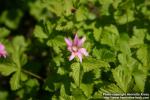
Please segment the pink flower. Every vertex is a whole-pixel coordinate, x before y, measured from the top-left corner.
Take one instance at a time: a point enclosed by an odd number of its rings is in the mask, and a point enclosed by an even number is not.
[[[82,61],[83,55],[86,56],[88,56],[88,53],[85,48],[82,47],[84,42],[85,42],[86,38],[84,37],[80,39],[78,37],[76,33],[74,40],[73,41],[68,38],[65,38],[65,43],[66,41],[68,51],[72,52],[71,53],[71,56],[69,57],[69,61],[73,60],[75,56],[76,58],[76,55],[79,59],[81,63]]]
[[[5,49],[5,46],[4,45],[0,43],[0,57],[2,57],[6,58],[7,53]]]

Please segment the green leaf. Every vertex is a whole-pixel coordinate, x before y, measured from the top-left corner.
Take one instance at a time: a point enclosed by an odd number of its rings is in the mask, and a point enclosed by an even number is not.
[[[119,5],[122,1],[123,0],[114,0],[112,4],[115,9],[117,9]]]
[[[134,11],[129,9],[125,10],[119,10],[121,9],[115,11],[117,12],[114,13],[114,17],[117,23],[121,24],[125,24],[131,22],[135,20],[134,15]]]
[[[92,96],[92,100],[94,99],[95,100],[95,99],[98,100],[103,100],[105,96],[106,97],[107,97],[106,94],[114,94],[112,93],[117,94],[123,94],[124,93],[116,84],[112,83],[110,84],[104,83],[103,82],[104,86],[100,87],[100,89],[94,93],[93,98]],[[109,97],[109,99],[110,99],[110,98]]]
[[[109,10],[110,5],[113,3],[113,0],[99,0],[99,1],[102,6],[100,10],[101,15],[110,15]]]
[[[21,68],[22,64],[21,66],[22,63],[24,65],[26,62],[27,58],[26,58],[24,54],[23,56],[23,54],[25,50],[27,45],[23,36],[17,36],[13,39],[12,44],[13,47],[9,49],[11,53],[13,62],[15,63],[18,68]]]
[[[120,54],[118,54],[118,58],[119,62],[123,65],[126,65],[128,62],[129,56],[126,55],[122,53]]]
[[[73,6],[73,1],[72,0],[70,1],[64,1],[64,5],[63,3],[64,7],[63,7],[65,11],[65,15],[68,16],[72,14],[71,11],[71,9],[75,8]]]
[[[38,20],[45,20],[47,16],[48,12],[46,11],[44,11],[44,9],[47,10],[48,8],[47,6],[45,9],[45,6],[49,4],[47,1],[47,3],[40,0],[33,2],[29,2],[29,4],[28,4],[30,8],[30,10],[29,10],[31,15],[33,16]]]
[[[64,2],[60,0],[51,0],[48,2],[46,1],[45,3],[49,11],[54,13],[55,14],[60,17],[61,16],[63,16],[64,12],[64,8],[66,10],[64,7],[65,4],[63,4]],[[59,3],[58,4],[58,2],[59,2]]]
[[[142,62],[144,66],[148,66],[148,61],[150,61],[149,56],[148,48],[147,45],[144,45],[140,47],[137,51],[137,58]]]
[[[17,70],[15,66],[12,64],[0,64],[0,73],[5,76],[8,76]]]
[[[146,34],[146,38],[149,42],[150,40],[150,34]]]
[[[66,19],[62,18],[58,21],[57,27],[56,25],[56,30],[61,31],[68,30],[72,29],[74,25],[72,21],[67,21]]]
[[[101,43],[112,47],[115,47],[118,39],[119,37],[119,33],[116,27],[117,26],[111,25],[109,26],[105,26],[103,32],[102,38],[101,39]]]
[[[0,23],[3,23],[8,27],[12,29],[16,29],[18,27],[21,17],[22,19],[23,13],[20,9],[11,9],[9,10],[4,10],[1,15],[0,18]]]
[[[99,78],[100,78],[102,73],[101,74],[101,69],[94,69],[93,71],[94,75],[94,79],[98,79],[98,81],[100,81]]]
[[[6,45],[7,53],[8,51],[10,58],[11,56],[12,63],[14,63],[16,68],[19,68],[24,65],[27,61],[27,57],[24,53],[25,49],[26,51],[27,42],[26,44],[25,40],[23,36],[15,36],[12,41],[12,44]]]
[[[59,55],[53,58],[53,59],[56,64],[56,66],[60,66],[63,61],[64,63],[64,60],[62,56],[63,55]]]
[[[128,40],[129,42],[129,37],[127,33],[122,33],[120,36],[118,43],[119,43],[119,51],[120,51],[125,54],[130,56],[131,54],[130,46],[129,45]]]
[[[95,49],[94,47],[92,55],[98,59],[101,59],[101,54],[100,49],[99,51],[96,47]]]
[[[93,94],[92,99],[95,100],[100,100],[98,99],[102,100],[101,99],[103,100],[104,98],[102,96],[104,92],[103,93],[99,90],[100,91],[97,91]]]
[[[118,54],[118,59],[122,66],[127,67],[131,70],[129,71],[133,71],[133,70],[137,65],[138,67],[139,62],[137,60],[130,56],[122,53],[120,54]]]
[[[93,85],[91,84],[81,84],[80,87],[82,90],[86,97],[90,97],[93,91]]]
[[[63,67],[59,67],[57,71],[57,73],[61,75],[64,75],[69,72]]]
[[[101,27],[99,28],[94,28],[93,33],[94,37],[97,42],[99,42],[101,34],[102,34],[102,28]]]
[[[150,12],[148,7],[149,5],[149,1],[145,1],[145,2],[142,6],[140,10],[141,10],[142,14],[148,19],[150,20]]]
[[[25,86],[32,87],[30,88],[35,87],[39,86],[39,83],[37,79],[29,79],[25,84],[27,85]],[[38,89],[38,88],[37,87],[37,89]]]
[[[104,48],[98,49],[94,48],[93,51],[93,56],[94,56],[98,59],[108,62],[114,62],[116,60],[115,53],[116,52],[113,52],[107,49],[102,49]]]
[[[134,34],[130,40],[129,43],[130,47],[136,48],[140,47],[140,45],[144,44],[144,39],[147,32],[147,30],[145,29],[137,29],[135,26],[133,30]]]
[[[21,99],[24,97],[25,91],[22,87],[20,90],[19,88],[16,92],[16,96],[17,94],[20,98]],[[27,90],[26,89],[26,91],[27,91]]]
[[[20,79],[22,81],[26,81],[28,78],[28,76],[24,73],[21,72]]]
[[[80,63],[73,63],[71,66],[72,71],[71,74],[71,75],[74,80],[75,84],[78,86],[80,85],[81,77],[80,79],[81,75],[80,77],[81,74],[80,69],[81,71],[80,67]]]
[[[61,48],[62,50],[65,46],[64,37],[62,36],[56,36],[55,38],[48,40],[47,45],[53,48],[56,53],[60,53],[61,52]]]
[[[34,78],[31,78],[23,82],[24,84],[23,83],[24,87],[24,88],[19,89],[19,90],[23,89],[24,93],[23,94],[23,97],[25,93],[29,94],[33,96],[33,95],[37,95],[36,94],[39,90],[39,84],[38,80]],[[25,91],[24,92],[24,90],[25,90]]]
[[[128,89],[131,83],[132,77],[131,76],[131,72],[128,68],[128,67],[123,66],[119,65],[118,67],[112,70],[113,76],[115,80],[116,81],[118,86],[125,92],[128,92]]]
[[[1,28],[0,29],[0,38],[2,38],[8,36],[10,34],[10,30],[6,29],[8,28],[3,27]]]
[[[104,61],[93,59],[95,58],[90,58],[90,57],[86,59],[85,59],[82,64],[84,72],[87,72],[98,68],[102,68],[102,67],[107,69],[108,68],[110,67],[108,63]]]
[[[8,100],[8,98],[9,92],[7,91],[0,91],[0,100]]]
[[[36,36],[35,37],[42,39],[48,38],[48,36],[43,29],[43,27],[39,25],[36,25],[34,31],[34,33],[32,33]]]
[[[22,36],[17,36],[13,39],[12,43],[14,44],[12,44],[14,48],[14,49],[16,52],[17,53],[12,52],[15,54],[24,52],[27,45],[24,37]]]
[[[20,88],[20,74],[21,72],[20,71],[16,71],[11,78],[10,81],[11,90],[16,90]]]
[[[77,11],[76,10],[76,15],[75,16],[77,21],[83,21],[87,19],[87,9],[83,7],[79,7]]]
[[[27,55],[25,54],[20,55],[21,57],[20,58],[20,62],[21,66],[24,66],[27,62],[28,58],[27,60]]]
[[[87,99],[83,93],[83,91],[81,89],[77,88],[73,88],[72,92],[73,98],[73,100],[87,100]]]
[[[62,100],[73,100],[73,97],[66,94],[64,85],[61,85],[60,94],[60,95],[59,99]]]
[[[104,87],[100,88],[99,93],[101,93],[101,95],[104,93],[123,93],[125,92],[121,90],[118,86],[114,84],[109,84],[111,85],[105,85]],[[103,94],[103,96],[104,96],[104,95]]]
[[[140,92],[144,92],[145,83],[147,74],[141,70],[136,70],[133,74],[135,81],[136,85],[140,91]]]

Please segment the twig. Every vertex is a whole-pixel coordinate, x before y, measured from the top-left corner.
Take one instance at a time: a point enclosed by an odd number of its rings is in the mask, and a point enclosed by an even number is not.
[[[43,81],[45,80],[41,77],[27,70],[23,69],[22,70],[23,72],[36,78]]]

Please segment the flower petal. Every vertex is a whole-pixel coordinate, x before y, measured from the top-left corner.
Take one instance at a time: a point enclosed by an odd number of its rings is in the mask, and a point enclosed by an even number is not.
[[[73,60],[75,56],[73,53],[72,53],[70,57],[69,56],[69,61]]]
[[[72,46],[72,41],[70,39],[66,38],[65,37],[65,41],[68,46]]]
[[[74,42],[73,43],[74,45],[78,45],[78,43],[79,39],[77,33],[74,38]]]
[[[82,61],[82,54],[79,52],[78,51],[77,55],[80,61],[81,63]]]
[[[7,52],[5,51],[0,51],[0,57],[2,57],[6,58],[7,54]]]
[[[88,53],[85,48],[81,48],[80,47],[79,52],[85,55],[86,56],[88,56]]]
[[[80,47],[82,46],[86,39],[86,37],[83,37],[83,38],[79,40],[77,46]]]
[[[0,44],[0,57],[2,57],[6,58],[7,54],[6,49],[5,51],[5,46],[2,44]]]
[[[0,44],[0,50],[4,50],[5,48],[3,44]]]
[[[73,52],[72,49],[73,48],[69,46],[67,49],[69,50],[67,51]]]

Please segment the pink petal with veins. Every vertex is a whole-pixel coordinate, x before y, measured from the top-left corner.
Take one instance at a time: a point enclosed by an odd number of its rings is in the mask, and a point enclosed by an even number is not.
[[[82,54],[79,52],[78,51],[77,55],[80,61],[81,63],[82,61]]]
[[[7,53],[5,49],[5,46],[2,44],[0,44],[0,57],[4,56],[2,57],[6,58]]]
[[[80,47],[79,52],[85,55],[86,56],[88,56],[88,53],[85,48],[81,48]]]
[[[83,37],[83,38],[79,40],[77,46],[81,47],[85,41],[86,39],[86,37]]]
[[[75,56],[73,52],[69,58],[69,61],[73,60]]]
[[[0,44],[0,51],[5,49],[4,45]]]
[[[68,51],[72,52],[72,47],[69,46],[67,49],[68,49]]]
[[[74,39],[73,44],[77,46],[78,44],[79,39],[77,34],[76,34]]]
[[[68,46],[72,46],[72,41],[70,39],[66,38],[65,37],[65,41]]]

